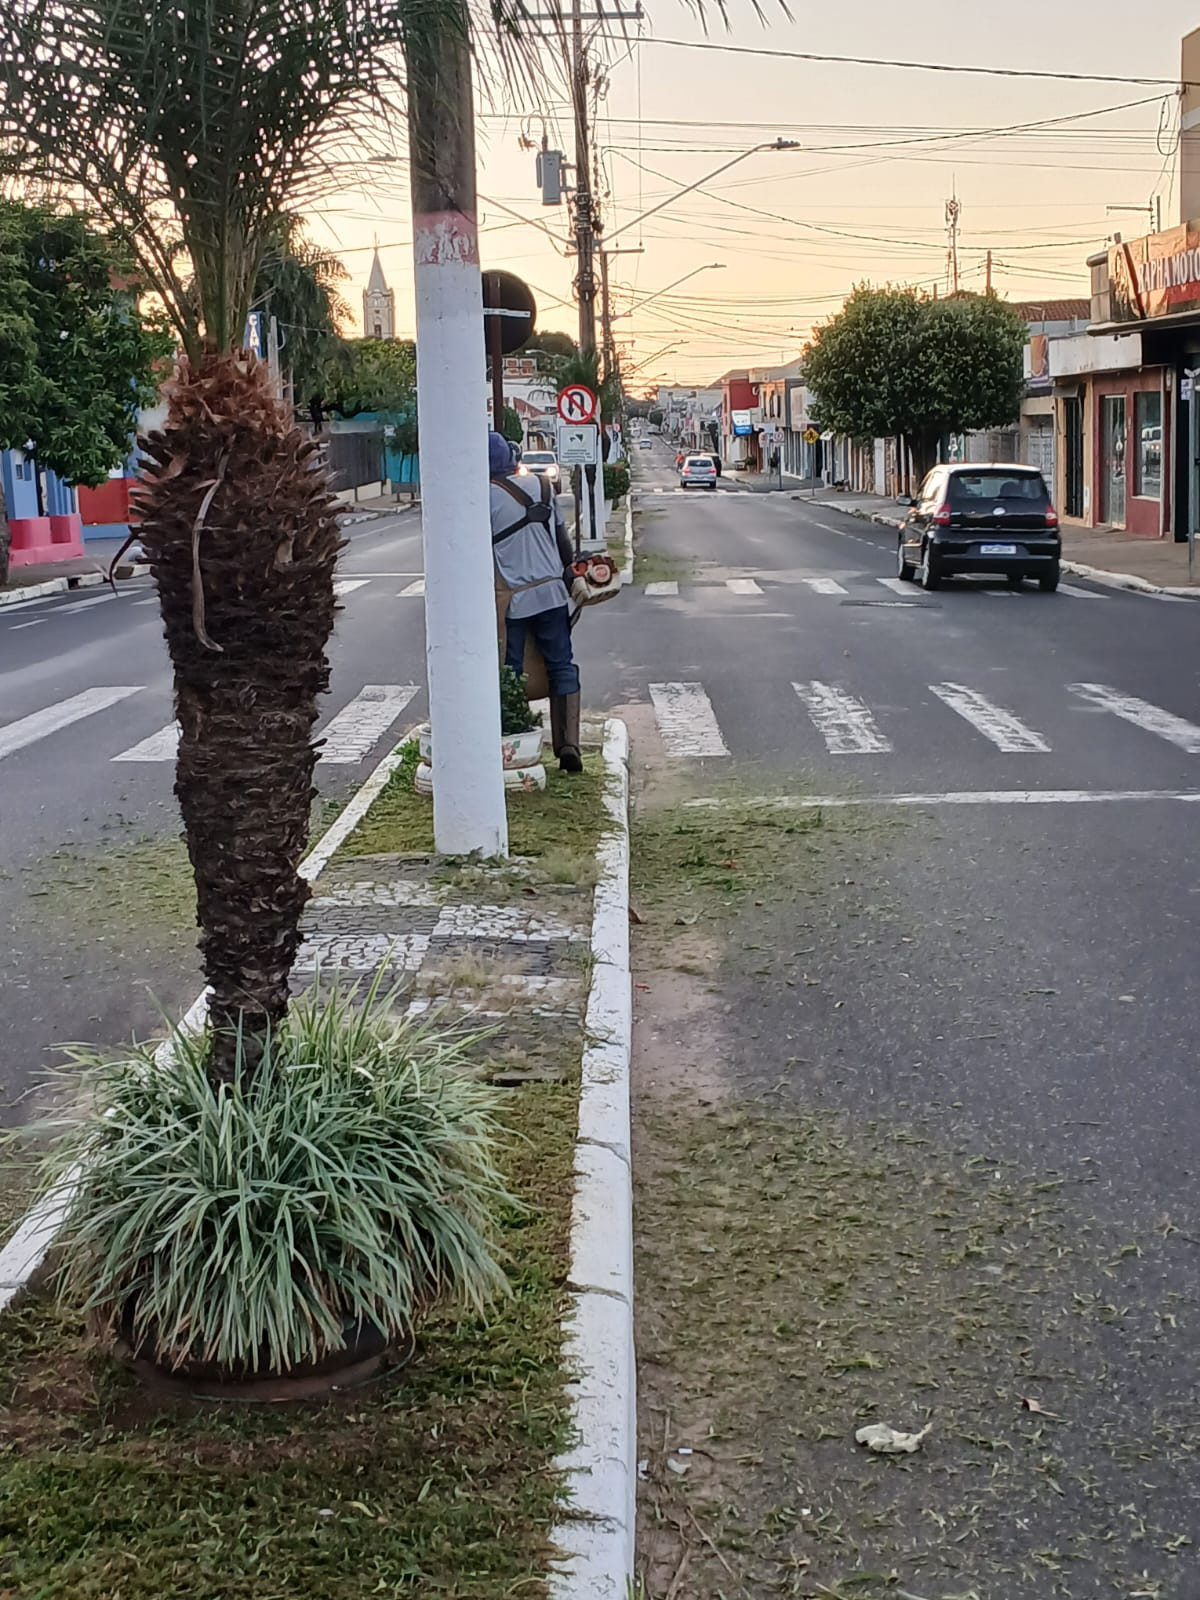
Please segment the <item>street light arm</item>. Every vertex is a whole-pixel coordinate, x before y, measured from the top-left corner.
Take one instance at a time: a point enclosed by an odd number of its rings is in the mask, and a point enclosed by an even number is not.
[[[636,302],[625,312],[620,314],[622,317],[627,316],[697,275],[707,270],[724,269],[725,263],[711,263],[697,267],[666,286]]]
[[[624,223],[612,233],[605,236],[605,248],[622,233],[651,217],[680,198],[696,190],[751,156],[760,152],[801,149],[801,145],[796,141],[788,141],[781,138],[774,141],[758,145],[742,152],[726,163],[692,183],[685,186],[659,203],[628,222]]]

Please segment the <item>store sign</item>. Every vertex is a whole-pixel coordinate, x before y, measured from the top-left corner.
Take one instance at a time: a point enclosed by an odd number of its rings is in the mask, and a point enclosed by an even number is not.
[[[1200,308],[1200,224],[1185,224],[1164,232],[1109,246],[1110,309],[1112,321],[1140,321]]]
[[[732,410],[731,415],[732,426],[734,436],[749,436],[753,434],[753,413],[749,410]]]

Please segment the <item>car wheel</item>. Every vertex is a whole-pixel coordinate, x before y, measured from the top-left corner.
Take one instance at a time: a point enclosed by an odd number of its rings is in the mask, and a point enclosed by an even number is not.
[[[1054,592],[1059,588],[1060,570],[1057,564],[1052,570],[1040,575],[1038,579],[1039,587],[1042,592]]]
[[[913,581],[916,573],[915,567],[904,558],[904,545],[903,536],[898,540],[897,553],[897,577],[903,581]]]
[[[1024,574],[1006,574],[1006,582],[1009,588],[1014,589],[1020,589],[1024,584]]]
[[[939,566],[933,553],[931,542],[927,541],[923,547],[919,581],[922,588],[927,591],[937,590],[941,585],[942,577]]]
[[[707,485],[709,491],[715,491],[717,486],[715,482]]]

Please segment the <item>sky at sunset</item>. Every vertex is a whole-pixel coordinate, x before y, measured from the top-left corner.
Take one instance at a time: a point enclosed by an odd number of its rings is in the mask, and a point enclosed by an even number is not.
[[[832,313],[856,280],[948,284],[946,201],[955,191],[961,206],[959,267],[965,288],[982,288],[989,247],[997,291],[1014,300],[1087,294],[1086,256],[1116,228],[1129,237],[1149,230],[1146,211],[1105,214],[1107,206],[1145,207],[1160,195],[1164,225],[1179,219],[1175,151],[1180,37],[1200,23],[1200,3],[1169,0],[1134,9],[1115,0],[1008,0],[1008,4],[862,1],[758,21],[748,0],[730,0],[727,29],[713,11],[706,30],[686,6],[653,0],[626,44],[616,23],[593,24],[594,48],[608,64],[608,82],[596,126],[605,232],[615,248],[643,251],[612,258],[616,333],[633,389],[647,381],[703,382],[736,365],[773,365],[798,355],[812,326]],[[555,44],[546,43],[542,80],[513,104],[481,103],[478,127],[482,262],[524,275],[538,294],[540,327],[576,332],[571,260],[564,256],[568,211],[540,205],[532,152],[520,149],[521,136],[571,152],[570,112]],[[397,302],[398,332],[413,330],[412,269],[407,185],[402,161],[373,169],[369,184],[331,196],[311,218],[314,237],[338,251],[352,275],[346,294],[357,316],[375,239]],[[800,52],[1168,81],[1072,81],[814,62],[742,51]],[[752,147],[781,137],[803,148],[754,154],[639,225],[637,216]],[[629,308],[697,268],[706,269],[639,309]]]

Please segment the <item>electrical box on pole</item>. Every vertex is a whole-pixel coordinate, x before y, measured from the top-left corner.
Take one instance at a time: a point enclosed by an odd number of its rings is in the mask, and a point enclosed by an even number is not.
[[[543,205],[558,205],[562,203],[563,195],[563,152],[555,150],[543,149],[537,153],[536,173],[538,185],[541,189]]]

